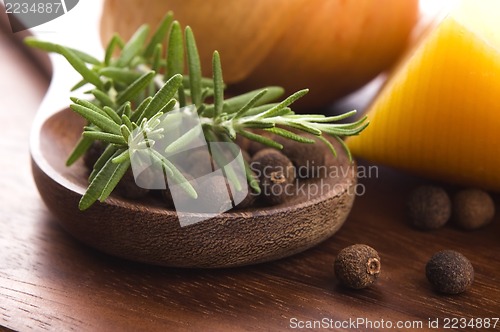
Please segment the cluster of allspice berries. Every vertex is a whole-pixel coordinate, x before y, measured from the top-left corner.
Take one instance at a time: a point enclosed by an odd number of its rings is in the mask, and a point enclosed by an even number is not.
[[[356,244],[347,247],[341,250],[336,257],[334,263],[334,269],[335,275],[340,283],[344,286],[353,289],[361,289],[366,288],[375,283],[379,276],[381,271],[381,259],[377,251],[368,245],[362,244]],[[434,254],[427,263],[425,267],[425,274],[429,282],[436,291],[443,294],[458,294],[464,292],[472,285],[474,278],[474,270],[472,264],[465,256],[458,252],[451,250],[443,250]]]
[[[296,194],[297,181],[308,178],[319,177],[314,170],[325,164],[325,155],[329,152],[324,143],[318,140],[313,144],[301,143],[262,131],[260,134],[282,145],[282,150],[271,148],[259,143],[242,138],[238,138],[236,142],[240,147],[243,158],[248,165],[259,185],[262,193],[258,194],[249,187],[248,193],[243,200],[239,199],[235,207],[241,209],[257,206],[282,204],[294,198]],[[179,169],[197,192],[201,191],[203,195],[217,194],[218,192],[231,193],[230,185],[225,177],[206,176],[219,168],[207,149],[201,148],[186,153],[180,163],[183,167]],[[165,180],[166,190],[152,190],[144,188],[148,181],[147,171],[140,175],[142,179],[138,182],[137,174],[133,174],[130,168],[116,187],[116,192],[123,197],[133,199],[139,199],[153,192],[160,192],[162,197],[168,208],[174,208],[173,196]],[[85,165],[91,170],[99,157],[103,153],[105,146],[99,141],[95,141],[84,157]],[[222,151],[229,163],[236,157],[235,151]],[[175,193],[176,199],[183,199],[181,191]],[[300,134],[310,139],[314,139],[314,135],[306,134]],[[237,201],[231,197],[229,198],[233,203]],[[189,199],[187,193],[185,198]]]
[[[413,190],[408,199],[407,204],[407,210],[408,218],[414,227],[424,230],[430,230],[437,229],[443,226],[450,220],[458,227],[464,230],[474,230],[486,226],[493,220],[495,213],[495,205],[490,195],[485,191],[478,189],[467,189],[461,190],[455,193],[451,199],[448,194],[443,188],[431,185],[423,185]]]

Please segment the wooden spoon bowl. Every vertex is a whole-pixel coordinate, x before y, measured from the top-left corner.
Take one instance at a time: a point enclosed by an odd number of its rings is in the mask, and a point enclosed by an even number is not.
[[[305,180],[301,182],[306,189],[284,204],[270,207],[265,206],[242,210],[232,210],[205,221],[185,227],[180,227],[176,212],[165,208],[160,199],[153,196],[135,201],[122,198],[114,194],[103,203],[98,202],[84,212],[78,210],[78,203],[87,186],[88,171],[81,161],[68,168],[64,162],[81,134],[84,122],[80,117],[66,108],[47,119],[42,124],[34,129],[31,150],[33,175],[40,194],[48,207],[67,231],[85,244],[112,255],[136,261],[165,266],[211,268],[245,265],[275,260],[306,250],[333,235],[341,226],[347,217],[354,201],[353,189],[356,184],[355,166],[351,164],[341,148],[337,145],[338,155],[335,159],[325,147],[326,165],[335,170],[335,176]]]

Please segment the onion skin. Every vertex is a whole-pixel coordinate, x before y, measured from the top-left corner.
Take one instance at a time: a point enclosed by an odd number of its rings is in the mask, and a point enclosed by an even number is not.
[[[146,7],[141,0],[105,0],[101,25],[101,37],[105,44],[115,31],[127,39],[144,22],[154,27],[168,10],[173,10],[175,18],[185,25],[191,26],[196,36],[204,75],[211,76],[211,56],[215,49],[221,53],[225,82],[231,86],[230,92],[242,92],[268,85],[281,85],[290,93],[309,87],[310,93],[297,104],[300,108],[313,108],[325,106],[362,86],[394,63],[405,48],[411,31],[418,18],[418,0],[260,0],[165,0],[148,1]]]

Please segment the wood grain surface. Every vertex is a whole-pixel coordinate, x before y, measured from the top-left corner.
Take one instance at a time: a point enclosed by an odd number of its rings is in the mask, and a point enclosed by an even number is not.
[[[48,83],[45,77],[11,41],[7,34],[0,31],[0,163],[0,326],[14,330],[107,331],[184,331],[207,330],[277,331],[290,329],[290,319],[311,320],[331,319],[342,320],[365,318],[372,320],[422,322],[426,331],[428,319],[457,317],[478,318],[498,317],[500,313],[499,265],[500,221],[497,216],[492,224],[477,232],[464,232],[448,226],[434,232],[421,232],[408,226],[404,217],[404,198],[414,186],[425,182],[381,167],[377,178],[359,180],[366,186],[366,194],[357,198],[350,217],[338,233],[315,248],[287,259],[243,268],[204,270],[162,268],[132,263],[105,255],[80,244],[60,228],[39,197],[31,176],[28,143],[31,122]],[[475,282],[467,293],[456,296],[443,296],[432,291],[425,278],[424,265],[434,252],[445,248],[458,250],[471,260],[476,272]],[[382,269],[380,278],[374,287],[359,291],[345,290],[337,284],[333,271],[333,260],[340,249],[353,243],[365,243],[377,249],[381,257]]]

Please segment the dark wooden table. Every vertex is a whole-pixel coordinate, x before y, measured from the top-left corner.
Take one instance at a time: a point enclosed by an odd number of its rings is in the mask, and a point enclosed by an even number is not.
[[[239,330],[258,331],[291,329],[296,321],[331,319],[339,324],[359,319],[370,320],[374,326],[397,327],[398,321],[428,330],[428,321],[438,319],[442,330],[445,318],[492,318],[500,316],[500,279],[499,275],[500,221],[497,216],[490,226],[475,232],[463,232],[450,226],[431,232],[416,231],[406,224],[404,216],[404,198],[412,188],[425,181],[381,168],[376,178],[360,180],[366,187],[366,194],[357,198],[354,208],[344,227],[334,236],[315,248],[289,258],[255,266],[217,270],[186,270],[147,266],[110,257],[78,243],[61,229],[38,195],[30,173],[29,144],[30,125],[49,82],[33,61],[5,31],[0,31],[0,226],[0,327],[23,331],[36,330],[118,331],[123,330],[165,331],[184,330]],[[434,252],[442,249],[455,249],[469,257],[475,267],[476,279],[472,288],[464,294],[456,296],[442,296],[432,291],[426,280],[424,271],[425,263]],[[355,243],[365,243],[377,249],[382,257],[382,275],[374,287],[359,291],[345,290],[336,283],[332,266],[336,253],[344,247]],[[370,327],[366,321],[356,327],[360,330]]]

